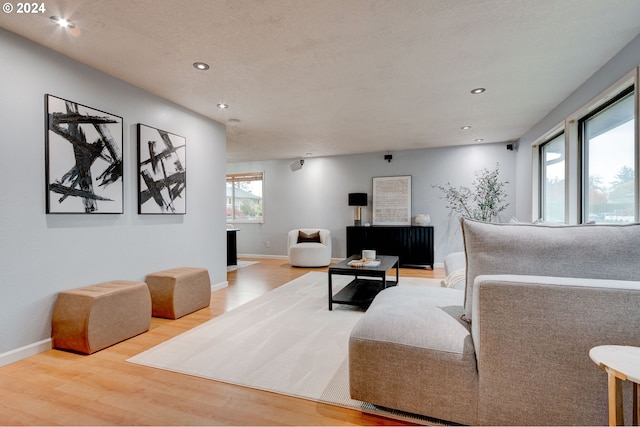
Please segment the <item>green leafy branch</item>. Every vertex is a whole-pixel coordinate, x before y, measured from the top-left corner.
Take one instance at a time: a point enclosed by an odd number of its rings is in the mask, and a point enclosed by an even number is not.
[[[439,189],[442,193],[441,199],[446,200],[446,207],[450,209],[459,216],[482,221],[490,222],[508,207],[510,203],[506,203],[507,194],[504,187],[509,181],[499,181],[499,164],[496,164],[495,170],[491,171],[485,169],[475,173],[476,177],[472,184],[473,189],[464,186],[456,187],[452,186],[448,181],[445,186],[435,185],[431,187]]]

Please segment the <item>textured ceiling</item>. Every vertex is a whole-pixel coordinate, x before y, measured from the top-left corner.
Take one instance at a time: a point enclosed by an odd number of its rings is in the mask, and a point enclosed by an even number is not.
[[[47,14],[31,15],[1,14],[0,26],[107,73],[227,125],[227,158],[228,162],[332,155],[470,144],[481,137],[484,143],[513,141],[521,136],[640,33],[640,0],[184,0],[46,0]],[[68,18],[77,25],[72,31],[57,28],[48,17],[52,15]],[[196,71],[191,63],[202,60],[212,67],[207,71]],[[470,95],[471,88],[487,87],[485,94]],[[215,106],[222,102],[231,106],[222,112]],[[241,121],[235,125],[227,124],[232,117]]]

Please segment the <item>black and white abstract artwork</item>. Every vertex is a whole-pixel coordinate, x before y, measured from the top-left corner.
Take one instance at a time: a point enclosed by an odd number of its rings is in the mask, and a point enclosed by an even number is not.
[[[45,98],[46,110],[45,160],[46,174],[46,213],[93,213],[123,214],[123,121],[121,117],[47,94]]]
[[[138,214],[186,214],[186,138],[138,123],[138,163],[139,167],[138,186]]]

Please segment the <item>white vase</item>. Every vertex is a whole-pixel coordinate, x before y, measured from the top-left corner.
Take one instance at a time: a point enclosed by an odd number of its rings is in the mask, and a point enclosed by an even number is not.
[[[415,224],[418,226],[425,226],[429,224],[431,222],[430,215],[426,214],[417,214],[415,218]]]

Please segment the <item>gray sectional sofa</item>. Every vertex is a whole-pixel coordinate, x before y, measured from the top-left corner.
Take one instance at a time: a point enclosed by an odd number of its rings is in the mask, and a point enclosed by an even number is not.
[[[350,390],[352,398],[373,404],[461,424],[486,425],[607,425],[607,375],[589,359],[589,350],[594,346],[608,344],[640,346],[640,225],[604,225],[558,226],[522,224],[494,224],[462,220],[466,267],[466,289],[396,286],[380,293],[351,333],[349,347]],[[631,394],[629,383],[624,383],[625,417],[630,420]]]

